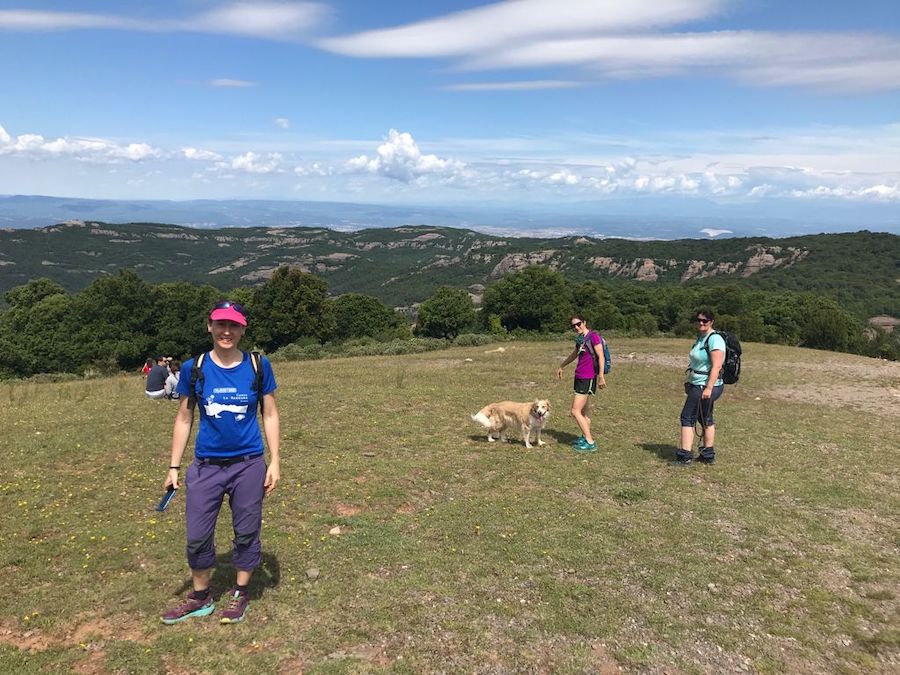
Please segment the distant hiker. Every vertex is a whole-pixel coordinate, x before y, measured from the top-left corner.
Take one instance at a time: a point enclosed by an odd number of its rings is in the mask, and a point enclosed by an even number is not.
[[[725,339],[714,330],[714,313],[707,309],[703,309],[697,312],[695,318],[698,328],[698,336],[689,354],[688,378],[685,384],[686,400],[680,415],[681,431],[680,446],[676,454],[676,464],[689,465],[694,461],[693,451],[694,427],[699,418],[702,429],[702,436],[696,460],[702,463],[713,464],[715,460],[715,429],[713,417],[714,402],[721,396],[724,386],[721,375],[726,349]]]
[[[152,358],[147,358],[144,365],[141,370],[142,374],[142,377],[146,378],[153,366],[154,362]]]
[[[240,304],[222,300],[209,313],[207,328],[212,337],[213,350],[183,363],[177,389],[181,399],[173,430],[170,464],[163,487],[178,488],[181,460],[190,436],[195,406],[199,402],[200,423],[195,442],[194,460],[186,470],[186,551],[194,588],[184,601],[161,616],[162,623],[173,624],[188,618],[210,615],[215,607],[209,587],[212,567],[216,564],[215,525],[224,497],[228,495],[234,533],[232,561],[237,571],[236,586],[224,596],[225,606],[220,618],[222,624],[242,621],[249,606],[248,585],[254,570],[261,562],[262,499],[275,489],[280,479],[280,422],[274,394],[276,384],[271,365],[266,358],[243,352],[237,347],[247,327],[246,312]],[[268,468],[264,459],[264,445],[256,410],[262,408],[262,430],[271,456]]]
[[[583,316],[576,314],[571,317],[570,327],[576,333],[574,350],[562,363],[557,370],[557,379],[561,379],[564,367],[577,358],[578,360],[574,375],[574,398],[570,413],[574,418],[582,434],[572,445],[576,452],[595,452],[597,447],[591,432],[590,406],[589,397],[595,394],[596,390],[605,388],[603,343],[600,335],[589,329]]]
[[[145,390],[146,396],[152,399],[159,399],[164,398],[166,394],[165,387],[166,380],[169,375],[169,371],[165,361],[165,357],[158,357],[155,365],[153,365],[147,375]]]
[[[179,361],[172,359],[169,363],[168,368],[169,374],[165,383],[165,394],[166,398],[176,400],[180,398],[180,395],[177,390],[177,385],[179,381],[181,364]]]

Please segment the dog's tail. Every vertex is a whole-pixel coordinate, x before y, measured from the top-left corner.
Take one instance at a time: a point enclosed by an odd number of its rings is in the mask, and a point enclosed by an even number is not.
[[[476,414],[470,416],[472,420],[481,424],[487,428],[491,428],[492,423],[488,416],[482,410]]]

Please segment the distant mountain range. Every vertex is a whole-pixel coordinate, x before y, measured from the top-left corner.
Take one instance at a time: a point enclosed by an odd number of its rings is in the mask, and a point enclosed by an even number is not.
[[[600,202],[572,201],[557,205],[525,204],[516,207],[492,203],[427,207],[329,202],[257,200],[196,200],[190,201],[102,200],[36,196],[0,196],[0,226],[17,229],[42,227],[75,219],[88,221],[169,223],[199,228],[308,226],[343,230],[414,225],[460,227],[503,236],[532,236],[555,237],[570,235],[642,239],[717,238],[732,236],[782,236],[862,230],[900,233],[900,208],[893,204],[835,202],[816,210],[817,218],[808,218],[809,205],[801,212],[795,202],[770,200],[765,202],[725,205],[695,198],[661,197],[625,201],[610,199]]]
[[[0,292],[45,276],[72,290],[79,290],[98,277],[131,267],[149,282],[183,281],[211,285],[223,290],[260,284],[284,264],[325,278],[332,293],[358,292],[376,296],[394,306],[409,305],[427,298],[442,284],[465,288],[477,298],[486,285],[506,274],[537,263],[560,271],[573,280],[606,280],[612,283],[681,284],[733,282],[752,288],[821,292],[837,298],[861,317],[884,313],[900,318],[900,236],[882,233],[823,234],[779,239],[756,237],[707,240],[641,241],[573,236],[549,238],[517,238],[488,235],[470,229],[424,226],[376,228],[342,232],[322,227],[259,227],[206,229],[146,223],[110,224],[77,220],[38,229],[0,229]]]

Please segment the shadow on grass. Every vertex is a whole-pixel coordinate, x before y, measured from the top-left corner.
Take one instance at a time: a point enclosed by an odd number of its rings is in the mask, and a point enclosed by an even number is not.
[[[259,600],[264,594],[266,589],[277,587],[280,582],[281,571],[277,557],[273,554],[263,552],[261,564],[255,570],[248,587],[248,594],[251,600]],[[216,564],[211,577],[210,588],[214,598],[219,598],[235,585],[236,571],[231,561],[231,553],[222,553],[217,556]],[[189,577],[173,595],[177,596],[181,595],[193,588]]]
[[[470,442],[486,445],[493,447],[502,448],[506,445],[516,445],[524,447],[524,441],[515,434],[511,434],[507,439],[506,444],[498,440],[492,443],[488,441],[486,434],[472,434],[468,436]],[[570,445],[576,441],[578,437],[568,432],[544,430],[542,433],[542,440],[551,445],[554,443],[561,445]],[[535,448],[537,446],[534,434],[532,434],[532,443]]]
[[[671,444],[647,443],[636,444],[646,452],[651,452],[661,459],[667,462],[674,461],[676,458],[676,448]]]

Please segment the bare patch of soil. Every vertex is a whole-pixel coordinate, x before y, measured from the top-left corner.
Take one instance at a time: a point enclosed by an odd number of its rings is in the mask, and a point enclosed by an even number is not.
[[[779,385],[760,390],[761,397],[769,396],[777,399],[794,401],[837,408],[856,408],[872,414],[894,416],[900,414],[900,393],[888,387],[844,380],[825,384],[808,383],[791,385]]]
[[[362,510],[361,508],[356,506],[341,503],[337,503],[335,507],[336,514],[340,517],[351,517],[359,514]]]

